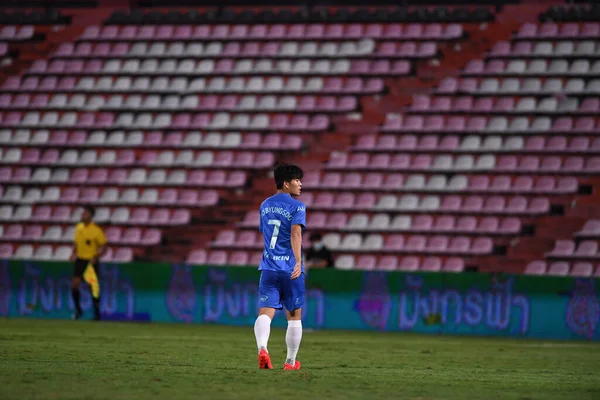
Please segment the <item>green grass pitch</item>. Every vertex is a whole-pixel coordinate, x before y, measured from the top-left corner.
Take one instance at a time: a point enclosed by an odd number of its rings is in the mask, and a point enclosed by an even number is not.
[[[275,370],[257,370],[253,327],[237,327],[155,324],[100,323],[77,321],[0,319],[0,399],[159,399],[163,400],[192,399],[335,399],[492,400],[496,399],[539,400],[567,399],[572,400],[600,399],[600,344],[588,343],[431,336],[391,333],[327,331],[305,332],[298,358],[303,363],[302,371],[281,371],[286,351],[283,330],[273,328],[269,347]]]

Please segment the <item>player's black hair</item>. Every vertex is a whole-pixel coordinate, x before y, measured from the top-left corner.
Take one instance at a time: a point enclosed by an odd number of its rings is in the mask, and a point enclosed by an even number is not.
[[[303,172],[301,168],[295,165],[289,164],[279,164],[274,170],[274,177],[277,189],[283,189],[284,182],[288,182],[294,179],[302,179],[303,175]]]
[[[85,205],[83,208],[83,210],[88,211],[93,219],[94,215],[95,217],[95,208],[93,206],[89,205]]]

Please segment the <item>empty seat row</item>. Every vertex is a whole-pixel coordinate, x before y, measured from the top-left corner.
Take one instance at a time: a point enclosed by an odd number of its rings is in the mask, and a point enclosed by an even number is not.
[[[532,275],[543,275],[564,276],[587,277],[595,276],[596,277],[600,277],[600,264],[596,264],[594,273],[594,265],[589,262],[575,262],[571,263],[562,261],[549,263],[541,260],[538,260],[528,263],[524,271],[525,274]]]
[[[412,132],[416,131],[429,132],[470,133],[485,133],[508,134],[516,132],[523,133],[545,133],[549,131],[560,132],[566,132],[574,130],[584,132],[600,133],[600,120],[592,117],[562,117],[554,119],[547,117],[537,117],[533,118],[496,116],[492,117],[476,116],[436,116],[411,115],[404,117],[392,114],[388,114],[380,130],[390,132]]]
[[[463,272],[465,264],[463,258],[453,257],[442,258],[435,256],[420,257],[412,256],[397,257],[390,255],[379,256],[373,255],[360,255],[344,254],[335,258],[335,267],[339,269],[372,270],[398,270],[408,272],[422,271],[423,272]]]
[[[470,216],[457,217],[453,216],[443,216],[419,215],[415,216],[399,215],[392,217],[388,214],[377,214],[371,215],[360,213],[354,214],[349,216],[343,213],[328,214],[321,212],[315,212],[308,216],[307,225],[316,229],[339,229],[349,231],[396,231],[442,233],[505,234],[515,234],[521,231],[521,223],[519,219],[514,217],[499,218],[495,217],[484,217],[478,220],[476,217]]]
[[[91,58],[116,58],[127,59],[132,58],[141,59],[154,57],[159,58],[196,58],[200,57],[209,58],[249,58],[260,57],[264,59],[275,58],[292,58],[305,57],[310,58],[373,57],[398,58],[430,57],[436,54],[437,48],[435,42],[408,42],[388,41],[377,44],[372,39],[364,39],[359,41],[329,42],[297,42],[293,41],[277,42],[229,42],[225,44],[220,42],[213,42],[205,44],[198,42],[185,43],[181,42],[155,42],[151,44],[147,42],[138,42],[133,44],[123,43],[112,44],[108,43],[63,43],[52,56],[57,60],[50,62],[42,61],[35,62],[30,72],[42,72],[50,70],[71,69],[81,64],[84,60],[78,60],[77,65],[71,62],[66,64],[64,59]]]
[[[164,133],[160,131],[151,131],[145,133],[141,131],[116,131],[108,132],[101,130],[93,131],[89,134],[84,131],[56,131],[21,129],[16,130],[6,129],[0,129],[0,144],[5,146],[32,145],[39,147],[51,146],[92,147],[129,147],[133,148],[154,147],[170,148],[174,147],[195,148],[240,148],[249,149],[298,150],[302,144],[302,139],[299,135],[289,134],[269,134],[229,132],[230,133],[212,132],[205,133],[197,132],[178,132]]]
[[[88,181],[79,181],[78,185],[87,183],[96,184],[137,185],[198,186],[221,187],[240,187],[245,185],[246,179],[246,173],[241,171],[233,171],[229,173],[221,170],[208,171],[198,170],[189,172],[178,170],[174,170],[168,173],[164,170],[157,169],[149,172],[143,169],[134,169],[130,171],[122,169],[116,169],[111,171],[103,169],[84,172],[74,172],[76,178],[88,176]],[[67,188],[61,191],[59,187],[47,187],[43,192],[39,189],[33,187],[24,193],[22,188],[18,186],[10,186],[3,193],[0,189],[0,194],[4,193],[3,202],[35,202],[41,200],[49,202],[56,202],[61,195],[65,201],[68,197],[72,201],[77,201],[79,188]],[[39,182],[34,182],[24,178],[20,183],[33,183],[39,186]]]
[[[467,254],[489,254],[493,248],[493,243],[491,239],[486,237],[480,237],[472,238],[464,236],[452,236],[436,235],[430,236],[393,234],[386,236],[379,234],[370,234],[365,236],[355,233],[346,234],[328,233],[323,238],[325,245],[333,251],[374,251],[393,252]],[[254,248],[258,249],[263,247],[263,239],[259,232],[251,231],[221,231],[210,245],[215,248]]]
[[[29,148],[22,150],[18,148],[11,148],[4,152],[0,148],[0,164],[28,164],[70,166],[132,166],[136,165],[149,166],[173,166],[195,168],[243,168],[254,169],[269,168],[274,164],[275,158],[273,152],[219,151],[204,150],[200,151],[186,150],[176,151],[168,150],[160,151],[148,150],[137,153],[133,150],[80,150],[71,149],[67,150],[47,149],[43,151],[38,148]],[[47,182],[51,180],[51,171],[47,168],[34,170],[30,179],[39,182]],[[3,170],[4,174],[8,175],[8,170]],[[23,180],[24,175],[18,179]]]
[[[370,234],[363,237],[362,235],[353,233],[343,235],[338,233],[329,233],[323,236],[323,241],[327,247],[335,251],[359,251],[380,250],[384,252],[433,253],[462,254],[489,254],[493,248],[493,243],[491,239],[486,237],[480,237],[472,238],[464,236],[452,236],[436,235],[427,237],[422,235],[410,235],[394,234],[384,237],[378,234]]]
[[[383,91],[383,81],[379,78],[367,78],[351,77],[347,78],[333,77],[313,77],[309,78],[293,77],[285,79],[281,77],[238,77],[227,79],[221,77],[207,78],[189,78],[179,77],[170,79],[166,77],[139,77],[135,78],[123,77],[114,81],[108,77],[95,78],[91,77],[48,77],[40,78],[32,76],[26,78],[16,77],[10,77],[2,84],[2,91],[31,91],[48,93],[59,92],[89,92],[118,93],[140,92],[161,93],[203,93],[210,92],[231,94],[236,93],[352,93],[370,94],[377,93]]]
[[[600,258],[599,244],[597,240],[584,240],[578,243],[572,240],[558,239],[555,243],[553,249],[545,254],[546,257],[555,258]]]
[[[123,223],[150,225],[185,225],[190,222],[191,214],[187,208],[183,209],[175,209],[171,210],[162,208],[152,209],[145,207],[133,207],[124,211],[117,211],[108,207],[101,207],[97,221],[110,222],[113,218]],[[54,207],[47,205],[39,205],[34,207],[27,205],[18,206],[0,205],[0,220],[5,221],[27,221],[41,223],[49,222],[70,223],[74,223],[80,220],[82,209],[78,207],[65,206],[63,205]],[[129,216],[126,221],[127,214]]]
[[[471,135],[461,137],[453,135],[446,135],[441,137],[434,135],[402,135],[386,134],[384,135],[365,135],[358,138],[357,142],[354,146],[354,150],[361,151],[396,151],[433,153],[444,152],[481,152],[498,153],[507,152],[514,153],[525,152],[529,153],[536,152],[547,152],[551,153],[572,152],[600,152],[600,137],[592,138],[581,136],[568,137],[560,134],[555,134],[547,137],[538,135],[529,137],[488,135],[483,136]]]
[[[3,26],[0,30],[0,40],[9,41],[20,41],[25,40],[32,39],[35,33],[35,27],[28,25],[19,26],[9,25],[7,26]]]
[[[74,227],[64,229],[60,226],[45,226],[33,224],[28,225],[14,224],[9,224],[0,226],[1,237],[3,241],[23,241],[44,242],[72,242],[74,237]],[[129,228],[113,227],[112,226],[105,229],[105,233],[108,243],[112,245],[119,245],[119,244],[149,246],[159,244],[161,237],[160,230],[152,228],[144,229],[133,227]]]
[[[162,112],[155,115],[149,112],[137,113],[126,112],[122,113],[102,112],[97,114],[92,112],[66,112],[61,115],[55,111],[39,112],[35,111],[24,113],[11,111],[5,114],[0,113],[0,127],[49,127],[88,129],[93,128],[150,129],[154,130],[163,128],[174,129],[229,129],[242,130],[246,129],[255,130],[307,130],[318,131],[326,129],[330,123],[327,115],[285,114],[252,114],[240,113],[232,114],[223,112],[214,114],[202,113],[180,113],[174,114]]]
[[[530,199],[520,196],[505,197],[496,195],[485,197],[477,195],[464,196],[454,195],[439,196],[435,195],[426,195],[420,196],[411,194],[403,195],[383,195],[377,196],[373,193],[366,193],[358,194],[346,192],[339,193],[325,192],[314,193],[305,191],[300,198],[311,211],[322,210],[357,210],[362,211],[408,213],[450,213],[479,214],[483,215],[490,214],[503,214],[542,215],[548,213],[550,209],[550,201],[544,197],[535,197]],[[246,227],[258,227],[258,214],[254,211],[249,211],[240,225]]]
[[[114,208],[106,207],[98,207],[94,218],[97,223],[125,224],[162,225],[166,226],[173,225],[188,225],[191,219],[191,214],[188,208],[179,208],[175,209],[159,208],[152,210],[145,207],[118,207]],[[78,222],[82,211],[78,208],[66,206],[57,206],[52,213],[52,207],[46,206],[38,206],[34,208],[25,206],[13,207],[4,205],[0,207],[0,220],[9,221],[52,222]],[[90,191],[89,199],[85,199],[85,204],[90,204],[99,203],[98,198],[98,189],[95,191]]]
[[[76,70],[83,67],[83,62],[69,65],[61,61],[55,61],[47,67],[43,62],[33,66],[28,74],[53,75],[73,75],[77,74],[123,76],[127,75],[138,76],[160,76],[245,75],[365,75],[406,74],[410,69],[410,62],[405,60],[352,60],[344,59],[332,61],[328,60],[313,60],[307,59],[278,61],[265,59],[254,60],[250,59],[235,60],[231,59],[197,61],[188,59],[178,61],[174,59],[165,59],[161,61],[154,59],[148,59],[143,61],[135,60],[109,60],[103,63],[99,71]],[[420,56],[430,56],[434,54],[427,53]]]
[[[22,244],[18,246],[5,243],[0,245],[0,259],[21,259],[28,260],[32,259],[42,261],[68,261],[72,253],[72,245],[67,246],[63,245],[54,247],[46,244],[35,247],[30,244]],[[121,247],[115,248],[109,247],[101,259],[100,263],[109,262],[122,262],[124,263],[133,261],[133,252],[131,248],[125,247]]]
[[[305,112],[309,111],[348,112],[357,108],[357,99],[352,96],[281,96],[269,95],[261,96],[247,95],[243,96],[233,95],[188,95],[180,96],[175,94],[162,96],[158,95],[140,95],[136,94],[104,96],[100,95],[75,94],[71,95],[61,94],[52,95],[42,94],[33,95],[27,94],[0,94],[0,109],[44,109],[97,110],[123,109],[157,111],[162,110],[170,110],[233,111],[237,110],[242,111],[278,111]]]
[[[600,238],[600,219],[588,219],[585,223],[581,230],[575,233],[575,237],[590,238]]]
[[[80,58],[86,57],[102,58],[106,57],[125,58],[166,57],[203,57],[212,58],[228,57],[232,58],[243,57],[287,58],[306,57],[342,57],[365,56],[373,55],[377,47],[375,42],[370,39],[363,39],[358,41],[328,42],[320,42],[272,41],[262,42],[252,41],[248,42],[232,41],[225,43],[217,41],[205,43],[196,41],[187,43],[181,41],[173,42],[155,41],[151,43],[147,41],[140,41],[133,43],[83,42],[77,43],[63,43],[52,56],[56,58]],[[410,54],[414,55],[423,52],[416,42],[384,42],[393,44],[395,49],[401,49],[404,54]],[[388,45],[382,47],[381,53],[392,57],[400,55],[390,53]],[[425,46],[430,47],[431,43]]]
[[[389,24],[294,24],[290,25],[278,24],[266,25],[262,24],[250,25],[237,24],[233,25],[166,25],[156,26],[150,25],[138,26],[132,25],[120,26],[88,26],[79,40],[107,40],[130,41],[144,40],[148,41],[159,40],[235,40],[257,39],[266,40],[299,39],[309,40],[314,39],[348,39],[371,38],[400,39],[448,39],[461,37],[463,31],[460,24]]]
[[[543,59],[515,60],[509,60],[493,59],[488,61],[478,60],[470,60],[462,73],[464,75],[490,75],[494,76],[499,75],[566,76],[592,76],[596,77],[600,72],[600,59],[594,62],[586,59],[577,59],[573,60],[559,59],[555,59],[548,61]]]
[[[311,229],[325,230],[360,231],[395,231],[441,233],[494,234],[518,234],[521,229],[520,219],[513,217],[500,218],[496,217],[484,217],[478,220],[476,217],[470,216],[456,217],[452,215],[433,216],[429,215],[400,215],[392,216],[386,213],[377,213],[370,216],[364,213],[350,214],[339,212],[330,213],[313,211],[307,217],[307,226]],[[259,225],[257,212],[248,212],[240,226],[255,228]]]
[[[238,250],[230,253],[223,250],[215,250],[209,251],[202,249],[197,249],[191,251],[186,258],[186,263],[194,265],[210,265],[214,266],[227,265],[250,266],[258,266],[262,259],[262,251],[250,251]]]
[[[457,78],[451,77],[442,79],[436,91],[440,93],[494,94],[501,95],[517,95],[521,94],[542,95],[554,94],[558,92],[569,94],[600,94],[600,79],[593,79],[585,80],[581,78],[569,78],[565,76],[561,78],[551,78],[547,79],[537,78]]]
[[[432,155],[426,154],[412,155],[404,153],[389,154],[385,153],[376,154],[360,153],[333,153],[326,165],[327,170],[358,170],[362,171],[373,170],[438,172],[442,171],[453,172],[474,172],[485,171],[497,173],[503,173],[510,172],[515,174],[540,173],[554,174],[559,173],[600,173],[600,157],[592,157],[576,156],[564,158],[557,156],[538,156],[528,155],[524,156],[483,154],[475,156],[471,155],[454,155],[448,154]]]
[[[167,189],[160,191],[156,189],[151,189],[139,190],[134,188],[122,189],[114,187],[103,187],[102,190],[97,187],[88,187],[84,188],[62,188],[60,194],[65,201],[76,203],[90,202],[107,203],[128,204],[169,205],[176,205],[190,207],[203,207],[216,205],[218,202],[218,193],[212,190],[198,191],[191,189]],[[7,193],[3,200],[8,202],[8,198],[13,199],[18,193],[17,186],[13,186],[15,193]],[[53,196],[54,189],[49,188],[40,195],[44,198]],[[94,182],[73,181],[72,184],[90,183]],[[31,214],[31,209],[28,205],[21,208],[29,208],[29,214]],[[18,202],[18,198],[13,200]],[[74,175],[79,176],[76,172]]]
[[[303,185],[308,188],[383,191],[463,192],[516,193],[544,193],[563,194],[576,192],[578,188],[577,178],[569,177],[540,176],[542,177],[524,176],[514,177],[503,175],[499,175],[492,177],[485,175],[472,175],[468,176],[460,174],[453,175],[450,179],[444,175],[403,174],[399,173],[384,174],[380,173],[346,173],[331,172],[322,174],[309,172],[303,177]]]
[[[528,22],[521,25],[517,34],[516,37],[520,39],[533,38],[547,39],[554,38],[598,38],[600,35],[600,23],[595,22],[585,23],[570,23],[560,24],[549,22],[541,24],[531,23]]]
[[[539,113],[595,113],[600,112],[600,99],[593,97],[581,99],[570,97],[559,98],[553,97],[536,98],[532,96],[522,97],[518,99],[511,97],[484,97],[462,96],[458,97],[440,96],[431,97],[426,95],[421,95],[413,97],[413,103],[410,108],[410,112],[441,112],[446,113],[450,112],[465,113],[528,113],[532,114]]]
[[[588,56],[589,57],[600,56],[600,42],[593,40],[584,40],[578,41],[566,40],[562,40],[557,42],[543,41],[538,42],[524,41],[513,42],[505,41],[496,42],[490,53],[490,57],[521,57],[525,58],[532,57],[548,57],[546,58],[556,57]]]
[[[381,42],[377,44],[372,39],[364,39],[359,41],[345,41],[339,44],[335,42],[297,42],[293,41],[279,42],[231,42],[224,44],[220,42],[212,42],[205,45],[199,42],[193,42],[186,44],[182,42],[155,42],[151,44],[144,42],[139,42],[131,45],[124,43],[111,44],[107,43],[100,43],[93,45],[89,43],[81,43],[77,45],[70,43],[63,43],[54,54],[54,58],[63,59],[92,58],[119,58],[123,59],[170,58],[259,58],[265,60],[281,58],[339,58],[343,57],[380,58],[415,58],[430,57],[436,54],[437,50],[436,42],[404,42],[391,41]],[[57,66],[41,68],[44,63],[38,63],[41,72],[49,69],[57,69],[65,60],[57,60],[51,63]]]

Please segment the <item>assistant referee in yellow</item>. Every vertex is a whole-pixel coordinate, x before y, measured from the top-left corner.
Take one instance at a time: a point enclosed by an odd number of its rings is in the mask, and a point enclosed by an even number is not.
[[[102,229],[92,221],[96,210],[90,206],[85,206],[81,215],[81,221],[75,227],[73,252],[71,256],[71,260],[74,264],[72,283],[72,296],[75,307],[74,319],[79,319],[82,315],[82,311],[80,303],[80,293],[79,288],[82,278],[89,284],[93,299],[94,315],[94,320],[100,320],[100,287],[98,277],[99,258],[106,252],[107,239]]]

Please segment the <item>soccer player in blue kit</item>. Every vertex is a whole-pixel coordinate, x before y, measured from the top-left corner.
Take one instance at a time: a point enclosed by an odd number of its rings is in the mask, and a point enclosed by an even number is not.
[[[278,165],[274,171],[274,178],[278,192],[264,201],[260,206],[260,230],[264,236],[264,248],[263,257],[259,267],[261,273],[259,287],[259,312],[254,327],[258,351],[258,364],[260,369],[273,369],[267,348],[271,322],[276,312],[285,306],[288,325],[286,335],[287,355],[283,370],[300,370],[300,362],[296,360],[302,336],[301,314],[305,295],[305,284],[304,267],[302,259],[302,233],[306,225],[306,209],[303,203],[293,198],[301,194],[303,171],[296,165]]]

